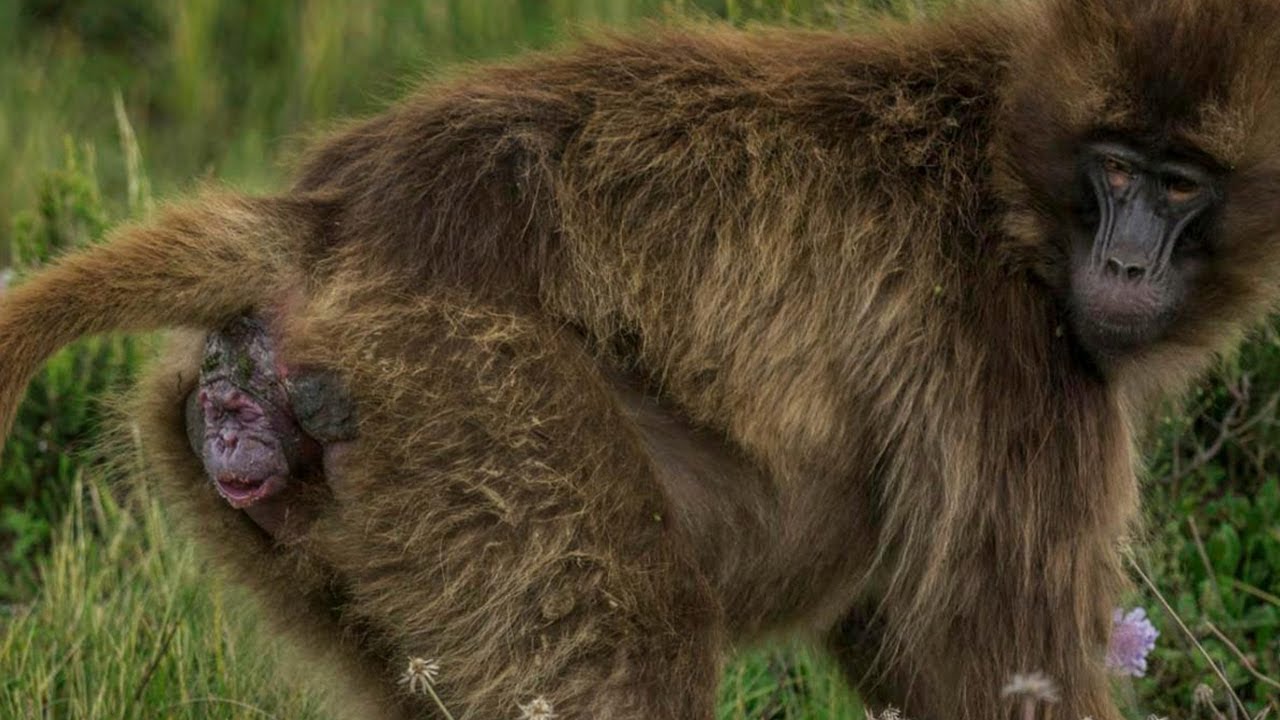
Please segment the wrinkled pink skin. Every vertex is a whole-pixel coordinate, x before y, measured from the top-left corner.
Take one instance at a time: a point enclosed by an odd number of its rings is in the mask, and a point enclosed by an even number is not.
[[[287,505],[289,485],[309,467],[315,467],[321,456],[319,444],[304,435],[289,415],[268,403],[260,402],[227,380],[217,380],[198,389],[196,398],[204,421],[203,445],[201,455],[207,474],[220,494],[231,507],[243,510],[269,534],[277,535],[287,515]]]
[[[284,488],[291,470],[291,465],[279,436],[279,429],[291,425],[292,421],[273,409],[264,408],[261,404],[226,380],[221,380],[199,390],[197,398],[205,420],[203,461],[207,472],[229,504],[238,509],[249,507],[275,495]]]
[[[337,464],[356,436],[355,407],[339,375],[325,370],[290,368],[278,358],[268,324],[255,316],[245,316],[208,335],[197,387],[187,396],[185,412],[187,435],[193,452],[201,459],[207,476],[230,507],[242,511],[271,536],[279,539],[287,521],[305,523],[316,505],[304,498],[307,483],[324,482],[331,491],[341,490],[334,483]]]

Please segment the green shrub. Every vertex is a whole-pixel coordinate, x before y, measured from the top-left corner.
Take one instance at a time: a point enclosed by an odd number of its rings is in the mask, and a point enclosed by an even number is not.
[[[60,520],[69,501],[71,483],[83,467],[99,461],[94,446],[99,424],[99,400],[106,391],[130,379],[139,343],[125,339],[106,337],[81,341],[57,353],[31,383],[0,462],[0,599],[27,595],[34,587],[31,560],[48,546],[52,529]],[[16,217],[11,252],[19,278],[60,253],[99,240],[108,224],[93,174],[91,150],[77,150],[68,143],[66,166],[48,175],[39,188],[37,208]]]
[[[1239,697],[1256,713],[1271,702],[1280,707],[1280,603],[1280,337],[1271,329],[1260,334],[1191,395],[1188,405],[1159,425],[1147,494],[1151,533],[1147,543],[1150,569],[1163,594],[1196,639],[1224,672]],[[1227,702],[1205,658],[1149,591],[1145,603],[1164,634],[1153,656],[1151,676],[1138,685],[1151,708],[1170,714],[1189,705],[1196,685],[1202,682],[1216,687],[1221,707]]]

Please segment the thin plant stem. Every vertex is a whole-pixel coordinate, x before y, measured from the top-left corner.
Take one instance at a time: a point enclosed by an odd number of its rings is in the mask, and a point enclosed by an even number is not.
[[[1206,626],[1213,635],[1233,652],[1246,670],[1256,679],[1261,682],[1280,690],[1280,682],[1268,677],[1257,671],[1253,664],[1241,650],[1223,633],[1211,622],[1206,621]]]
[[[1222,589],[1218,581],[1217,573],[1210,561],[1197,524],[1194,517],[1188,517],[1187,522],[1192,534],[1194,544],[1214,593],[1219,609],[1225,612],[1226,606]]]
[[[1237,707],[1248,716],[1248,709],[1236,693],[1222,670],[1176,612],[1146,573],[1142,569],[1132,556],[1126,557],[1131,566],[1155,596],[1165,610],[1173,619],[1185,635],[1202,655],[1222,684],[1227,694],[1235,703],[1229,707],[1235,715]]]
[[[162,713],[179,708],[200,705],[224,705],[247,711],[260,716],[273,719],[277,716],[253,705],[235,699],[212,696],[196,698],[168,705],[161,709]]]
[[[455,720],[454,716],[453,716],[437,694],[431,682],[427,680],[424,684],[429,694],[435,703],[447,720]]]

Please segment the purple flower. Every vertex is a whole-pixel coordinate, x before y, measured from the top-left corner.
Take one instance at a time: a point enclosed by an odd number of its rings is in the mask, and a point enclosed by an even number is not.
[[[1106,661],[1107,667],[1117,674],[1141,677],[1145,675],[1147,668],[1147,656],[1155,646],[1155,641],[1159,633],[1147,617],[1144,608],[1138,607],[1126,613],[1120,608],[1115,609],[1113,615],[1113,627]]]

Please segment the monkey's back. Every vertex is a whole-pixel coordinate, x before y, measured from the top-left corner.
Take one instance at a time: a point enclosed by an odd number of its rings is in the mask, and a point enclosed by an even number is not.
[[[890,337],[920,325],[913,298],[946,287],[949,301],[964,302],[964,285],[952,278],[973,275],[973,259],[984,253],[990,208],[983,206],[994,103],[990,90],[1005,71],[1000,13],[957,16],[950,24],[867,35],[797,31],[662,30],[655,39],[609,38],[561,54],[538,56],[425,90],[384,115],[341,132],[319,147],[303,166],[297,189],[337,196],[340,209],[321,243],[353,248],[347,263],[393,267],[415,291],[441,283],[489,297],[503,295],[534,304],[582,328],[594,339],[638,338],[626,350],[698,419],[723,418],[728,403],[782,368],[789,354],[811,352],[806,336],[844,334],[860,339],[856,352],[902,344]],[[767,347],[774,357],[752,356],[743,346]],[[822,385],[820,378],[796,378],[794,384]]]

